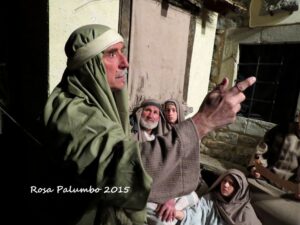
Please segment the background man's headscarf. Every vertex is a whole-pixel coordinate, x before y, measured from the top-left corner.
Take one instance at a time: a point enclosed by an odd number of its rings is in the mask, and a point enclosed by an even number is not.
[[[247,179],[244,174],[244,173],[236,169],[229,169],[218,177],[216,181],[212,185],[208,191],[212,193],[216,208],[218,212],[226,223],[230,225],[260,225],[261,223],[257,217],[253,208],[250,202],[249,185]],[[222,181],[227,175],[231,175],[238,184],[237,190],[234,190],[233,195],[228,202],[221,194],[220,191],[220,185]]]

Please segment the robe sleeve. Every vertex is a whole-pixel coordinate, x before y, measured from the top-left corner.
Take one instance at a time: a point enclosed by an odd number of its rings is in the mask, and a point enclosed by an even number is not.
[[[176,204],[175,206],[176,210],[182,210],[188,207],[190,207],[196,204],[199,200],[199,198],[195,191],[193,191],[193,192],[187,195],[180,197],[176,199]]]
[[[202,224],[217,225],[221,225],[226,224],[221,219],[218,214],[214,207],[213,202],[208,195],[204,197],[201,197],[199,203],[198,201],[197,205],[191,207],[184,210],[185,216],[183,220],[182,220],[180,224],[183,225],[195,225]]]
[[[57,98],[52,104],[48,103],[49,112],[45,120],[48,132],[47,139],[47,147],[49,152],[57,163],[60,168],[55,175],[57,179],[58,184],[69,189],[78,192],[77,196],[84,196],[79,191],[85,188],[91,188],[98,191],[86,195],[92,200],[91,204],[96,205],[101,203],[107,206],[113,206],[135,210],[143,210],[146,204],[151,185],[152,179],[145,171],[143,167],[138,143],[125,134],[120,124],[113,121],[96,107],[91,106],[86,104],[84,99],[78,98],[70,99],[63,97],[61,100]],[[60,104],[55,103],[60,100]]]
[[[200,171],[200,167],[199,154],[200,156],[199,139],[198,134],[195,126],[192,120],[189,119],[174,126],[168,133],[163,136],[158,136],[154,141],[141,143],[141,154],[144,166],[147,172],[153,179],[153,181],[148,201],[158,203],[162,203],[169,199],[188,194],[196,189],[199,183]]]

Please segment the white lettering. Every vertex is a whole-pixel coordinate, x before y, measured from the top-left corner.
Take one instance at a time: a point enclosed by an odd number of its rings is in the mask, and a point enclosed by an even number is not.
[[[30,193],[32,193],[45,194],[54,192],[54,189],[50,188],[43,187],[31,186],[30,187]]]
[[[56,191],[56,193],[59,193],[63,188],[63,186],[57,186]]]

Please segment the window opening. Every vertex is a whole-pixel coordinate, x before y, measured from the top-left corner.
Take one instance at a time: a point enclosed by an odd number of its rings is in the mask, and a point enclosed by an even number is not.
[[[238,115],[249,118],[253,118],[270,122],[277,123],[294,120],[295,110],[296,110],[300,87],[300,44],[240,44],[240,58],[238,68],[237,81],[242,80],[250,76],[255,76],[257,79],[257,83],[245,91],[246,99],[242,104],[242,108]]]

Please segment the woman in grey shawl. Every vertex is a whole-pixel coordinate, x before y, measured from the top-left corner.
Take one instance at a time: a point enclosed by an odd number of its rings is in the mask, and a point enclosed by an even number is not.
[[[185,119],[184,115],[184,111],[182,106],[177,100],[173,99],[169,99],[167,100],[166,100],[163,107],[164,111],[164,114],[166,119],[169,124],[175,124],[181,122]]]
[[[207,225],[262,225],[256,214],[250,202],[249,185],[244,173],[236,169],[230,169],[218,177],[209,190],[209,193],[203,196],[195,207],[189,208],[183,211],[177,211],[176,216],[177,219],[182,220],[180,225],[197,225],[195,224]]]

